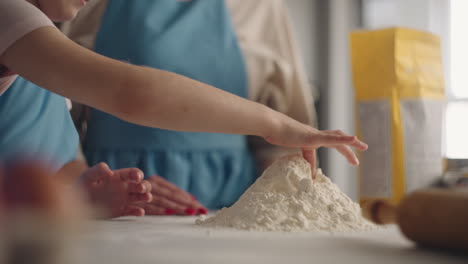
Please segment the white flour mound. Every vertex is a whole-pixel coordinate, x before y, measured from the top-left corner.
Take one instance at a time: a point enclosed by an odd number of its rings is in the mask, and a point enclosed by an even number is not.
[[[246,191],[234,205],[229,208],[223,208],[213,216],[205,219],[201,218],[196,221],[197,225],[209,227],[223,227],[259,231],[320,231],[337,232],[360,231],[372,229],[376,227],[362,217],[360,206],[354,202],[323,174],[321,170],[317,170],[316,177],[312,181],[310,165],[299,155],[289,155],[278,160],[265,170],[261,177]]]

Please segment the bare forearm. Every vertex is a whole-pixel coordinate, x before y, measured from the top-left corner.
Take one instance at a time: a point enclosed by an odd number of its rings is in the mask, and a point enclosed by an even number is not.
[[[130,89],[122,90],[130,96],[126,106],[127,111],[121,116],[126,120],[144,125],[174,130],[195,131],[202,131],[239,134],[264,135],[264,131],[271,126],[272,116],[276,114],[269,108],[194,80],[177,75],[169,72],[140,67],[129,73],[128,78],[136,81]]]
[[[89,105],[134,123],[149,126],[174,130],[197,131],[253,135],[261,136],[271,144],[302,148],[311,153],[318,147],[325,146],[336,148],[341,154],[345,155],[352,164],[358,164],[357,158],[347,145],[363,150],[368,149],[366,144],[340,131],[319,131],[261,105],[236,96],[202,83],[172,73],[143,67],[133,66],[104,57],[79,46],[68,39],[56,29],[51,27],[44,27],[31,32],[16,42],[0,55],[0,63],[29,80],[51,91],[81,103]]]
[[[199,82],[170,72],[132,65],[104,57],[78,46],[55,29],[43,28],[30,33],[8,50],[3,59],[7,66],[34,82],[56,93],[117,116],[127,121],[142,125],[174,130],[216,132],[225,133],[257,135],[262,136],[272,126],[272,122],[278,120],[275,112],[266,107]],[[35,43],[35,50],[30,49],[31,43]]]

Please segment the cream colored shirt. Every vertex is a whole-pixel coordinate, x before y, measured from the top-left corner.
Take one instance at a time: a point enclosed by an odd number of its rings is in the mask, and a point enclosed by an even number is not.
[[[25,0],[0,0],[0,55],[1,55],[18,40],[35,30],[44,27],[55,27],[52,21],[38,8]],[[18,76],[17,74],[9,74],[3,77],[1,72],[0,75],[0,96],[12,85]],[[71,109],[72,105],[69,99],[65,98],[68,108]]]
[[[0,56],[12,45],[17,41],[29,33],[39,28],[49,26],[54,26],[51,20],[39,9],[25,0],[0,0]],[[0,72],[0,95],[2,95],[18,76],[15,74],[8,74],[8,76],[2,76]]]
[[[249,99],[262,103],[303,123],[316,125],[316,117],[311,88],[308,83],[294,35],[287,9],[282,0],[226,0],[236,33],[247,65],[249,88]],[[95,0],[90,2],[79,14],[77,18],[70,22],[65,23],[62,27],[62,31],[72,39],[79,44],[93,50],[100,23],[107,4],[107,0]],[[278,147],[269,144],[262,139],[253,137],[249,139],[254,153],[260,166],[287,152],[293,152],[298,150]]]

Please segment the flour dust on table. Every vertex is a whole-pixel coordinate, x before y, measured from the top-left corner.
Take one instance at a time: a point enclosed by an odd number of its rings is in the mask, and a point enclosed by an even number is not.
[[[361,216],[361,208],[344,193],[327,177],[323,175],[320,169],[316,170],[315,179],[311,178],[311,169],[309,163],[299,155],[290,155],[281,158],[266,169],[262,175],[240,198],[232,207],[220,209],[213,217],[203,217],[196,220],[196,224],[201,226],[219,228],[223,227],[256,231],[315,231],[338,232],[363,231],[374,229],[376,227]]]

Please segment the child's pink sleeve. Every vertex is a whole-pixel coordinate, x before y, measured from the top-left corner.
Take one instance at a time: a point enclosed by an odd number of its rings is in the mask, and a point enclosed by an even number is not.
[[[11,45],[24,36],[34,30],[46,26],[54,26],[51,20],[39,9],[25,0],[0,0],[0,55],[2,55]]]

